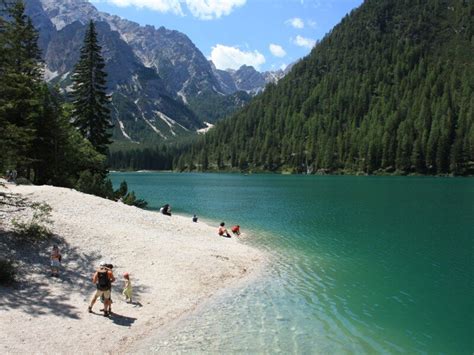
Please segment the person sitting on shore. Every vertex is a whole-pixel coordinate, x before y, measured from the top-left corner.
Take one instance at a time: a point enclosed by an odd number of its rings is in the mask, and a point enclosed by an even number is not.
[[[61,257],[60,251],[58,245],[53,245],[50,258],[51,274],[51,276],[59,277],[59,269],[61,265],[62,255]]]
[[[171,216],[171,206],[169,204],[165,204],[164,206],[160,208],[160,212],[165,215],[170,216]]]
[[[104,316],[108,316],[110,311],[111,284],[115,281],[114,275],[111,270],[106,267],[107,263],[102,261],[98,270],[94,273],[92,281],[96,284],[97,290],[94,295],[92,299],[88,308],[89,313],[92,313],[92,308],[96,301],[98,297],[104,295]]]
[[[225,227],[224,228],[225,224],[224,222],[221,222],[218,231],[219,236],[230,238],[231,238],[231,235],[230,235]]]
[[[232,227],[231,230],[235,236],[236,234],[238,237],[241,233],[240,230],[240,226],[238,225],[236,225]]]
[[[199,218],[195,215],[197,214],[194,214],[192,220],[193,222],[197,223],[198,219]]]

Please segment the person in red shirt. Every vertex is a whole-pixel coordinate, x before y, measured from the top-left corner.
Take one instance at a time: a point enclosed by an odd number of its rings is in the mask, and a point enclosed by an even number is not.
[[[238,225],[236,225],[232,227],[231,230],[235,236],[236,234],[238,237],[241,233],[240,230],[240,226]]]

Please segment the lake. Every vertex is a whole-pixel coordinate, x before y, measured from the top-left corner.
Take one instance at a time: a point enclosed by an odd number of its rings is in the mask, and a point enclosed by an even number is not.
[[[474,319],[473,254],[474,178],[309,176],[218,174],[181,174],[148,172],[143,173],[111,173],[115,188],[124,178],[139,197],[147,200],[152,210],[166,203],[172,204],[172,212],[191,217],[195,212],[203,222],[217,226],[221,220],[228,226],[239,224],[244,234],[243,242],[269,252],[272,262],[258,279],[223,293],[168,331],[166,336],[157,334],[149,351],[308,353],[362,353],[387,352],[473,354]]]

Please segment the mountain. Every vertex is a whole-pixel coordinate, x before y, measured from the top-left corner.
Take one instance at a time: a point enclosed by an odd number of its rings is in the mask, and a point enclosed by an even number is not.
[[[212,65],[186,35],[163,27],[141,26],[133,22],[99,11],[87,0],[26,0],[27,12],[40,34],[40,44],[46,65],[45,78],[53,84],[59,84],[66,92],[70,83],[70,76],[78,57],[86,24],[92,19],[96,22],[108,74],[108,89],[112,97],[112,114],[115,125],[114,132],[115,139],[124,139],[134,142],[160,140],[165,140],[178,136],[191,134],[207,126],[205,122],[213,123],[245,105],[251,97],[238,92],[243,89],[253,94],[262,90],[266,82],[259,81],[254,83],[257,87],[247,83],[244,89],[232,82],[228,87],[223,87],[220,79]],[[231,76],[232,81],[238,80]]]
[[[237,91],[244,91],[251,95],[255,95],[263,91],[267,84],[272,83],[276,83],[288,73],[288,70],[268,71],[263,73],[259,72],[252,66],[243,65],[237,70],[228,69],[226,70],[218,70],[213,65],[213,70],[216,77],[218,78],[220,86],[225,93],[233,93]]]
[[[474,45],[474,3],[470,1],[446,0],[405,1],[393,0],[367,0],[342,20],[312,51],[310,55],[294,65],[290,73],[274,85],[270,85],[248,105],[230,118],[218,123],[203,139],[180,152],[175,169],[229,169],[327,173],[338,172],[445,174],[474,174]],[[246,78],[253,80],[252,72],[245,67]]]

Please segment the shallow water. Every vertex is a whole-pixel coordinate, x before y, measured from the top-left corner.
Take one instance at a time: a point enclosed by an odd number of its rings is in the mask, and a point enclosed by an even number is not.
[[[359,353],[388,352],[471,354],[474,350],[473,341],[473,253],[474,179],[417,177],[334,177],[217,174],[124,173],[112,173],[114,185],[126,178],[130,189],[150,202],[151,207],[157,209],[164,203],[171,203],[174,212],[190,216],[195,213],[206,222],[216,224],[222,220],[229,226],[239,223],[247,237],[244,241],[270,252],[273,261],[258,281],[224,293],[163,336],[156,336],[149,351],[308,353],[355,352]]]

